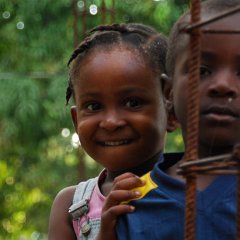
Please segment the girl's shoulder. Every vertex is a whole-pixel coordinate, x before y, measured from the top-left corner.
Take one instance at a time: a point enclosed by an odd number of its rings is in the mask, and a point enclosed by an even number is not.
[[[49,239],[59,239],[57,240],[64,239],[76,239],[75,234],[72,228],[71,221],[71,219],[68,213],[68,210],[72,203],[73,198],[76,188],[76,186],[70,186],[61,190],[57,195],[54,200],[51,210],[49,222]]]
[[[74,194],[76,190],[77,185],[73,185],[75,186],[70,186],[63,188],[65,189],[60,190],[56,196],[54,201],[59,201],[64,203],[65,202],[67,203],[68,202],[72,203],[72,201]]]

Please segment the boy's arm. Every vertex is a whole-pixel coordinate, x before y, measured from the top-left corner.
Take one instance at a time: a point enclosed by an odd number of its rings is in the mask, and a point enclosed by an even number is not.
[[[137,176],[131,173],[125,173],[115,178],[112,189],[106,199],[102,210],[101,225],[99,233],[96,238],[96,240],[104,240],[108,239],[115,240],[117,239],[115,229],[116,224],[118,216],[125,213],[129,213],[134,211],[134,207],[130,205],[125,204],[121,203],[132,199],[140,197],[141,193],[137,191],[131,190],[132,189],[142,186],[146,183]]]
[[[72,226],[72,222],[68,211],[69,208],[72,204],[73,197],[76,187],[74,186],[63,189],[59,192],[56,197],[54,201],[52,206],[50,215],[49,224],[48,240],[75,240],[77,239]]]

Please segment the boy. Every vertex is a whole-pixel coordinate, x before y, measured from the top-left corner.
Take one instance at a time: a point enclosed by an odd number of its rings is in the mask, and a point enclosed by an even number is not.
[[[200,159],[207,157],[231,153],[235,144],[240,142],[240,44],[240,34],[202,34],[201,45],[199,96],[200,101],[199,120],[199,139],[198,150]],[[134,239],[138,240],[145,239],[160,239],[175,240],[184,239],[184,229],[185,195],[186,186],[184,178],[176,174],[177,164],[166,172],[160,170],[161,162],[147,175],[146,185],[148,189],[144,192],[140,190],[142,194],[141,199],[129,202],[135,209],[134,213],[122,215],[118,220],[117,229],[117,239]],[[220,176],[207,175],[198,177],[197,186],[197,204],[196,235],[198,240],[228,239],[235,239],[236,231],[235,227],[236,205],[236,176]],[[189,24],[189,12],[180,18],[173,28],[170,37],[170,49],[168,55],[168,73],[173,82],[173,98],[175,114],[181,125],[184,141],[186,141],[187,118],[187,91],[189,50],[188,52],[189,36],[180,31],[184,25]],[[209,0],[201,4],[202,17],[203,21],[240,5],[240,0]],[[202,29],[227,30],[239,30],[240,12],[202,27]]]

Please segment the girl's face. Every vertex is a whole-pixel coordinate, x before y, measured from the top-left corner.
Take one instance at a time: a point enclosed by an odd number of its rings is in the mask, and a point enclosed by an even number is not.
[[[240,34],[202,34],[200,77],[199,87],[200,103],[199,128],[200,126],[199,137],[199,151],[201,155],[206,156],[210,154],[222,154],[231,151],[234,144],[240,142],[240,43]],[[179,120],[182,124],[184,137],[186,133],[186,112],[187,100],[188,64],[189,55],[187,50],[177,57],[174,80],[175,108]],[[208,25],[206,28],[218,30],[239,30],[240,13]]]
[[[79,75],[75,76],[74,83],[76,106],[72,108],[72,116],[76,131],[78,134],[83,148],[92,158],[111,171],[124,171],[143,164],[163,149],[166,129],[166,114],[163,106],[161,88],[158,75],[149,66],[137,52],[131,51],[123,47],[114,47],[105,51],[98,50],[93,50],[81,63],[81,69]]]

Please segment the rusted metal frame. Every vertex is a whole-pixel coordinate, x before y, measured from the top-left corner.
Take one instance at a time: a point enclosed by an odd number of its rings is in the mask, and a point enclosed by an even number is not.
[[[225,154],[227,155],[224,155],[198,160],[187,162],[180,165],[178,171],[179,174],[186,174],[186,172],[193,172],[197,174],[211,174],[217,174],[215,175],[224,174],[237,174],[238,168],[238,160],[235,158],[230,154]]]
[[[206,29],[201,31],[203,32],[201,33],[208,34],[240,34],[240,30],[216,30]]]
[[[234,146],[234,147],[232,155],[232,159],[238,162],[237,170],[237,193],[236,197],[237,201],[237,205],[236,222],[236,239],[239,240],[240,240],[240,143],[239,143]]]
[[[113,23],[115,18],[115,1],[113,0],[111,1],[112,5],[111,3],[111,7],[109,10],[106,6],[106,4],[104,0],[102,0],[101,8],[102,18],[102,23],[105,24],[106,22],[106,15],[108,11],[110,14],[111,23]]]
[[[240,12],[240,7],[236,7],[238,8],[235,8],[231,10],[218,15],[218,16],[212,18],[204,21],[200,21],[197,23],[193,23],[185,28],[183,30],[187,32],[191,33],[193,29],[196,29],[204,26],[219,20],[226,17],[230,16],[236,13]],[[194,1],[196,0],[191,0]]]
[[[232,173],[230,174],[235,174],[237,173],[237,169],[233,169],[233,168],[238,166],[237,163],[233,162],[229,162],[228,164],[219,163],[215,164],[212,164],[208,166],[193,166],[189,167],[186,169],[182,171],[182,173],[193,172],[199,174],[210,174],[207,172],[211,171],[213,173],[216,169],[216,174],[220,174],[219,173],[221,170],[222,174],[227,174]],[[229,168],[230,166],[230,169],[225,169],[228,168]]]
[[[208,158],[204,158],[202,159],[189,162],[185,162],[179,165],[179,167],[180,169],[185,167],[192,166],[194,164],[200,165],[204,165],[204,164],[218,161],[224,159],[222,160],[229,159],[232,155],[230,154],[225,154],[223,155],[210,157]]]
[[[112,0],[112,3],[110,11],[111,19],[111,23],[114,23],[115,19],[115,0]]]
[[[107,10],[105,0],[102,0],[101,3],[100,9],[101,17],[101,24],[105,24],[106,22],[106,14],[109,10],[111,17],[111,22],[115,21],[114,20],[115,14],[115,1],[113,0],[112,1],[111,9]],[[74,12],[73,10],[74,22],[74,43],[78,42],[78,36],[77,25],[78,19],[77,4],[77,0],[72,0],[73,6]],[[84,34],[87,30],[87,16],[89,16],[89,14],[87,10],[87,5],[86,0],[83,0],[84,6],[84,8],[82,12],[81,11],[82,28],[81,35],[85,35]]]
[[[86,0],[83,0],[84,6],[84,8],[82,12],[81,13],[82,24],[82,28],[81,35],[83,36],[87,29],[87,16],[88,12],[87,14]]]
[[[240,183],[240,162],[238,166],[237,181],[237,197],[236,195],[237,203],[237,207],[236,222],[236,240],[240,240],[240,189],[239,191]]]
[[[190,33],[190,61],[189,70],[190,72],[188,88],[189,92],[187,111],[188,111],[188,123],[190,127],[187,128],[187,145],[185,157],[185,161],[187,161],[189,170],[184,173],[187,182],[186,187],[186,203],[185,226],[185,240],[195,240],[195,235],[196,205],[196,173],[189,163],[192,161],[200,161],[202,160],[196,160],[198,153],[196,149],[198,149],[196,145],[194,149],[194,146],[198,141],[198,132],[196,131],[196,127],[198,128],[198,112],[199,103],[196,101],[192,102],[191,96],[198,98],[198,92],[197,87],[199,80],[199,74],[197,75],[197,67],[199,70],[200,56],[200,40],[201,34],[200,27],[204,26],[220,19],[231,15],[236,13],[240,11],[240,8],[237,8],[206,21],[200,22],[200,0],[192,0],[191,3],[191,24],[182,31]],[[229,169],[227,170],[229,174],[237,174],[238,179],[237,200],[237,232],[236,239],[240,239],[240,188],[239,190],[240,182],[240,148],[238,145],[237,169]],[[213,33],[239,34],[239,30],[234,31],[222,30],[206,30],[202,33],[208,34]],[[208,174],[226,174],[226,170],[218,169],[210,169],[211,165],[208,170]],[[190,135],[194,129],[195,137],[191,136]],[[191,107],[194,107],[195,112],[191,111]],[[225,167],[230,167],[226,163]],[[198,55],[198,61],[195,59]],[[236,166],[236,161],[233,165]],[[192,145],[192,141],[194,142]]]
[[[191,31],[190,40],[190,48],[189,71],[188,87],[187,116],[187,120],[188,126],[186,136],[186,146],[185,161],[190,161],[198,159],[198,138],[199,106],[198,87],[199,83],[200,49],[200,30],[201,29],[197,28]],[[185,176],[186,180],[186,185],[185,224],[185,228],[184,232],[186,240],[194,240],[196,233],[196,173],[187,172]],[[201,17],[200,8],[201,0],[192,0],[191,5],[191,23],[192,25],[200,22],[200,15]]]
[[[106,22],[106,9],[107,11],[106,7],[105,0],[102,0],[101,3],[101,8],[100,6],[101,12],[101,18],[102,24],[105,24]]]
[[[78,37],[79,39],[78,32],[78,17],[77,4],[77,0],[72,0],[72,6],[73,22],[73,44],[74,48],[76,48],[78,44]]]

